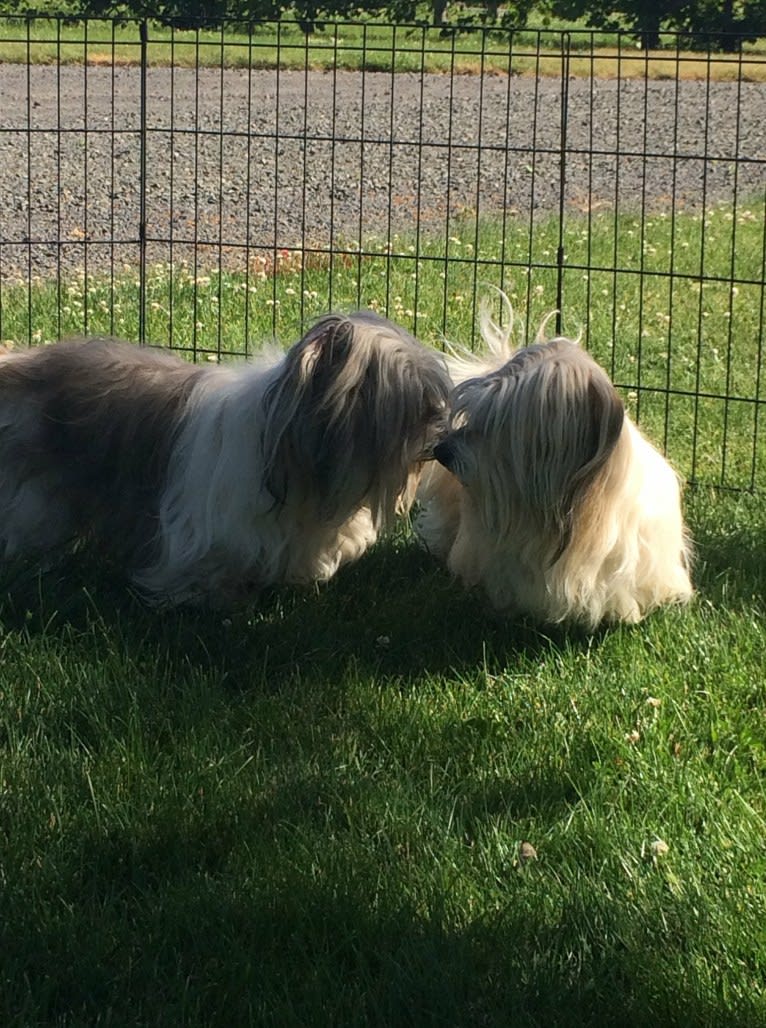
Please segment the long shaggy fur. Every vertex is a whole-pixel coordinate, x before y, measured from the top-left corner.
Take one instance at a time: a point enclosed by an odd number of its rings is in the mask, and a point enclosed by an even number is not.
[[[449,381],[441,359],[391,322],[369,311],[350,316],[326,315],[286,354],[275,350],[250,363],[197,366],[163,352],[105,339],[71,341],[0,357],[0,554],[6,558],[45,554],[72,541],[86,539],[120,562],[146,597],[165,604],[207,599],[226,603],[269,583],[325,581],[343,564],[359,557],[396,516],[411,505],[421,468],[443,426]]]
[[[603,621],[636,622],[662,603],[687,601],[693,593],[689,577],[690,547],[682,519],[679,482],[672,468],[625,414],[621,400],[603,369],[574,341],[559,337],[511,352],[512,316],[505,296],[509,328],[503,332],[483,308],[480,328],[490,351],[485,358],[456,357],[450,366],[454,381],[449,432],[434,450],[437,461],[421,484],[421,512],[416,526],[425,542],[468,587],[481,586],[498,609],[528,613],[544,622],[576,622],[592,629]]]

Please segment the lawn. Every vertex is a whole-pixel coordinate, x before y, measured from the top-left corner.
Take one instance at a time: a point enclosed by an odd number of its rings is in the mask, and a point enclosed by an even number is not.
[[[766,940],[764,601],[766,516],[753,498],[699,492],[689,498],[689,519],[697,541],[697,599],[687,610],[663,610],[639,627],[610,629],[593,638],[496,620],[478,597],[462,594],[403,531],[320,591],[270,593],[251,609],[235,612],[150,612],[102,571],[77,562],[43,577],[19,577],[3,607],[0,719],[3,847],[0,928],[3,957],[0,1015],[4,1024],[223,1025],[241,1024],[748,1025],[764,1024]]]
[[[638,226],[606,215],[573,228],[564,283],[564,330],[577,332],[615,376],[631,409],[687,476],[695,468],[700,485],[687,491],[686,511],[696,545],[696,599],[688,608],[661,610],[640,626],[608,628],[594,636],[494,617],[479,596],[463,593],[417,544],[407,526],[321,589],[271,591],[249,608],[231,611],[150,611],[109,571],[73,556],[41,576],[30,568],[5,569],[0,610],[0,947],[0,1021],[5,1025],[662,1025],[766,1024],[766,681],[766,509],[760,492],[712,490],[724,464],[736,478],[763,469],[762,443],[752,428],[760,397],[759,304],[749,280],[763,258],[763,210],[740,222],[726,209],[677,217],[673,231],[660,219]],[[555,225],[540,227],[528,275],[521,272],[523,241],[508,222],[443,241],[397,239],[333,257],[340,265],[291,257],[283,267],[256,261],[249,273],[153,268],[142,292],[134,276],[3,289],[1,338],[19,345],[86,328],[137,337],[142,301],[148,337],[215,360],[275,331],[285,342],[328,303],[385,307],[431,343],[471,341],[475,303],[485,280],[507,286],[523,321],[536,325],[556,295]],[[707,394],[747,398],[695,401],[686,394],[701,384]],[[717,281],[733,260],[740,286]],[[617,252],[620,271],[599,272]]]

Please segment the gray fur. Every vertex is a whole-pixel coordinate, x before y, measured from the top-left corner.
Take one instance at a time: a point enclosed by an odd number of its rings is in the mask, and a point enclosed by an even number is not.
[[[32,517],[26,525],[2,519],[0,537],[6,551],[47,549],[77,537],[89,537],[123,562],[134,564],[149,556],[160,497],[176,430],[190,392],[207,371],[163,352],[103,338],[76,340],[6,355],[0,361],[0,511],[15,508],[13,493],[21,487],[38,498],[45,524]],[[26,547],[13,541],[26,538]]]

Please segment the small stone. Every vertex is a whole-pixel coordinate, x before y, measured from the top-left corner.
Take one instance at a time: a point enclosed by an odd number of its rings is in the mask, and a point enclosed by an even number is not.
[[[527,841],[522,841],[519,848],[519,862],[521,866],[523,866],[530,861],[537,859],[537,853],[533,845]]]

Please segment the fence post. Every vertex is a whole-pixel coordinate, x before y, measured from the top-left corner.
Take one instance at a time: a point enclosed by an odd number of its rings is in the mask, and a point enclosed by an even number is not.
[[[146,192],[147,144],[147,95],[148,21],[144,19],[139,23],[140,43],[140,97],[139,120],[139,294],[138,329],[139,343],[143,344],[146,340],[146,263],[147,253]]]
[[[559,213],[557,260],[556,334],[561,336],[562,330],[563,288],[564,262],[565,258],[564,235],[566,177],[569,73],[570,65],[570,46],[571,38],[569,32],[563,32],[561,39],[561,68],[560,113],[559,172]]]

